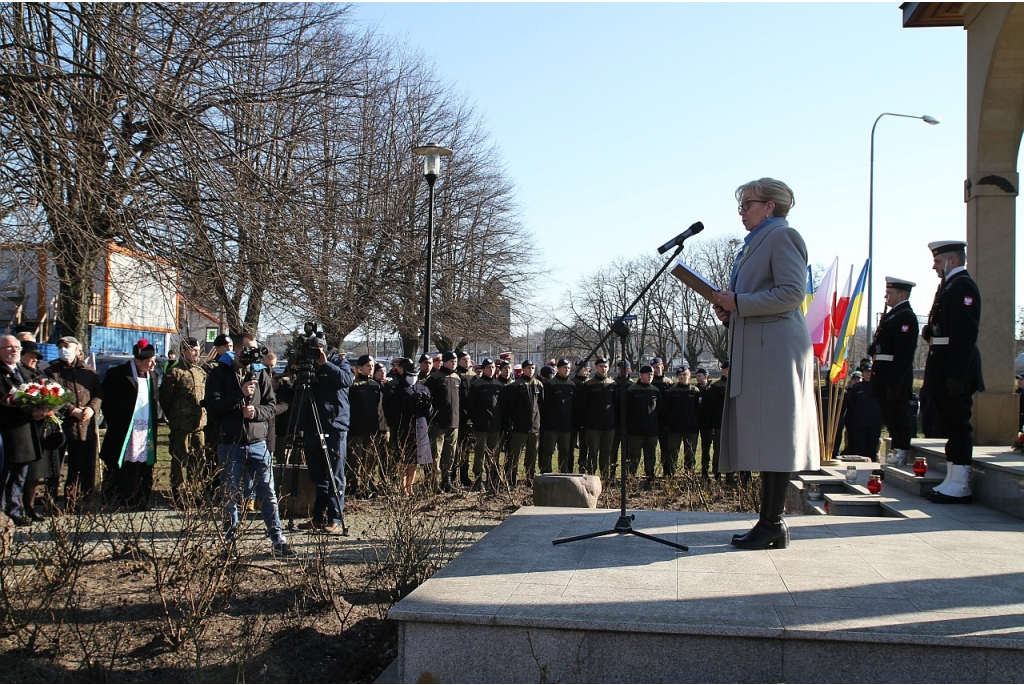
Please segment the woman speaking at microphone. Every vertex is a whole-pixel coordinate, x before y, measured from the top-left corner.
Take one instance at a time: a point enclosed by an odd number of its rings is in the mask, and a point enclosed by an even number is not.
[[[734,536],[732,545],[745,549],[786,548],[790,542],[789,530],[783,518],[787,490],[792,472],[819,469],[819,444],[814,396],[814,357],[811,339],[800,307],[805,295],[807,252],[804,241],[785,219],[794,204],[794,196],[787,184],[767,177],[741,185],[735,192],[740,216],[747,235],[733,265],[728,289],[716,293],[714,308],[719,320],[728,327],[730,368],[722,426],[720,471],[760,471],[762,488],[759,522],[747,533]]]

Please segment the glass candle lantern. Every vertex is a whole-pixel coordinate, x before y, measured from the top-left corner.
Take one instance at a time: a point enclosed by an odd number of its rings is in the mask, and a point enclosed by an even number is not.
[[[922,478],[926,475],[928,468],[925,457],[917,457],[912,468],[915,477]]]
[[[877,475],[871,475],[868,483],[867,488],[870,493],[874,495],[878,494],[882,488],[881,478]]]

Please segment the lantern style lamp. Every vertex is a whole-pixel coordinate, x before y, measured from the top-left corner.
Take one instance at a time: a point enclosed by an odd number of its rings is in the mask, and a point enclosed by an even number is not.
[[[428,355],[430,346],[431,320],[432,268],[433,240],[434,190],[434,184],[439,174],[441,157],[452,155],[452,150],[434,143],[428,143],[424,145],[412,147],[413,153],[424,157],[424,165],[423,174],[428,183],[429,191],[429,203],[427,229],[425,295],[425,318],[423,336],[423,353]]]

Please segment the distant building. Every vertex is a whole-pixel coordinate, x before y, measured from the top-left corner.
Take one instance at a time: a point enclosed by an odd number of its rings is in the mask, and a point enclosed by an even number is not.
[[[131,251],[111,243],[97,269],[93,282],[92,302],[89,313],[90,339],[82,342],[95,352],[130,352],[133,344],[141,337],[149,339],[160,354],[166,354],[173,336],[178,333],[178,270],[161,260]],[[57,325],[58,283],[55,266],[47,248],[36,245],[0,245],[0,325],[6,330],[32,330],[40,341],[55,341],[62,333]]]

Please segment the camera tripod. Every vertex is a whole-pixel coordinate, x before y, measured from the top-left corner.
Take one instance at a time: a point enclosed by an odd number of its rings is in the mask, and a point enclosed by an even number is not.
[[[310,411],[319,441],[319,446],[329,482],[329,495],[336,500],[340,499],[340,494],[329,456],[328,448],[320,414],[311,392],[313,381],[307,374],[300,375],[295,386],[293,400],[290,405],[289,422],[285,438],[285,455],[284,464],[298,466],[307,464],[304,435],[301,429],[304,409]],[[295,500],[298,493],[299,468],[294,468],[291,475],[291,495]],[[297,507],[293,502],[288,508],[288,529],[294,530],[295,511]],[[344,513],[340,512],[341,516],[342,536],[348,536],[348,529],[344,519]],[[346,455],[340,454],[339,459],[344,460]],[[298,455],[298,459],[293,461],[294,455]]]
[[[628,387],[628,373],[624,378],[620,408],[620,424],[621,436],[619,457],[621,493],[619,518],[612,529],[552,540],[552,544],[556,545],[610,535],[633,535],[684,551],[688,551],[688,546],[673,542],[633,529],[632,525],[635,515],[626,513],[627,497],[627,489],[626,485],[628,474],[627,454],[629,437],[627,427],[627,402],[626,391]],[[681,242],[676,250],[628,308],[623,315],[616,319],[606,334],[585,359],[590,360],[604,344],[612,333],[619,334],[623,361],[626,359],[626,342],[630,332],[629,322],[637,319],[635,315],[630,316],[630,313],[683,249]]]

